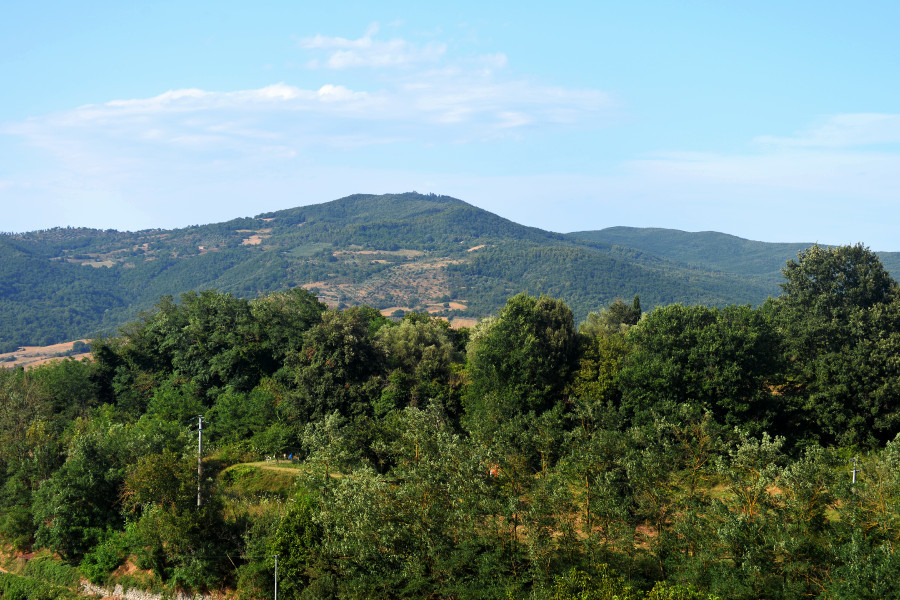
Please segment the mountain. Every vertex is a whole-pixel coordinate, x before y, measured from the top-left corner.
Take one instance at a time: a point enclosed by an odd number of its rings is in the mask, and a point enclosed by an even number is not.
[[[525,227],[451,197],[409,193],[385,195],[356,195],[329,202],[183,229],[128,232],[67,227],[21,234],[0,235],[0,353],[28,343],[42,345],[114,331],[165,296],[212,288],[245,298],[302,285],[333,305],[369,304],[386,312],[424,310],[452,319],[486,316],[497,311],[508,297],[522,291],[564,298],[579,319],[619,298],[629,299],[638,293],[645,308],[677,302],[713,305],[757,303],[779,292],[776,280],[780,266],[806,244],[766,244],[718,234],[617,228],[566,235]]]
[[[570,233],[569,238],[635,248],[678,262],[712,270],[746,274],[779,279],[786,261],[797,256],[798,252],[813,245],[813,243],[770,243],[747,240],[731,235],[715,232],[701,232],[693,233],[671,229],[653,228],[611,227],[602,230]]]
[[[731,273],[749,277],[768,287],[768,294],[774,296],[780,294],[781,271],[787,261],[795,259],[800,251],[810,247],[814,243],[771,243],[749,240],[718,232],[698,232],[694,233],[677,230],[657,228],[612,227],[596,231],[586,231],[567,234],[570,239],[592,243],[621,246],[640,250],[679,263],[717,272]],[[879,258],[890,273],[900,273],[900,252],[878,252]]]

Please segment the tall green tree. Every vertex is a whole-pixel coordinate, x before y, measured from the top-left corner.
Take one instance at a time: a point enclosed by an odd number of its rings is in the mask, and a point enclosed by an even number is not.
[[[572,312],[561,300],[520,294],[509,299],[496,320],[479,336],[470,343],[468,365],[470,383],[467,395],[466,411],[470,427],[491,429],[516,416],[530,414],[539,415],[563,400],[570,373],[575,363],[578,346]]]
[[[285,292],[276,292],[250,301],[250,310],[262,345],[261,368],[266,374],[272,374],[282,367],[287,356],[301,349],[305,332],[321,321],[321,315],[327,307],[317,299],[315,295],[298,287]]]
[[[720,423],[763,432],[771,427],[778,410],[772,388],[780,372],[778,336],[760,311],[748,307],[732,306],[720,309],[697,306],[671,305],[655,309],[628,333],[633,349],[624,362],[619,378],[624,407],[635,423],[649,423],[655,415],[673,415],[680,404],[692,405],[702,412],[710,411]]]
[[[581,326],[581,332],[596,335],[602,331],[608,333],[619,333],[638,323],[642,315],[639,297],[636,294],[630,306],[619,297],[600,313],[594,312],[589,313],[587,319]]]
[[[883,442],[893,438],[900,430],[900,363],[895,359],[900,353],[900,287],[884,268],[876,254],[861,244],[851,246],[829,247],[815,246],[800,252],[796,261],[790,261],[784,269],[783,295],[767,307],[772,311],[786,345],[792,386],[784,390],[795,399],[798,416],[804,416],[809,429],[808,435],[845,444]]]
[[[461,361],[461,355],[455,351],[448,322],[426,315],[411,312],[398,326],[384,325],[377,333],[378,342],[384,350],[390,373],[387,386],[383,390],[380,401],[381,411],[411,406],[424,409],[433,402],[440,405],[452,415],[458,416],[459,403],[457,389],[453,384],[454,375],[453,366]]]
[[[346,417],[365,416],[373,413],[373,403],[380,391],[380,378],[384,373],[385,356],[373,335],[386,322],[376,311],[362,307],[354,307],[342,311],[330,310],[322,313],[321,321],[310,329],[305,338],[303,348],[288,358],[296,393],[291,402],[295,418],[302,423],[319,420],[336,410]]]

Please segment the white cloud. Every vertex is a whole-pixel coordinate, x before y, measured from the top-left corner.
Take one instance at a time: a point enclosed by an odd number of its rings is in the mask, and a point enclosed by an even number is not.
[[[479,60],[483,63],[485,67],[489,67],[495,69],[500,69],[506,67],[508,63],[508,57],[503,53],[496,53],[479,56]]]
[[[359,67],[372,67],[376,68],[408,66],[420,63],[430,63],[435,62],[445,55],[447,48],[446,43],[430,42],[421,47],[399,38],[383,41],[372,39],[378,31],[378,24],[373,24],[361,38],[353,40],[347,38],[318,35],[300,40],[299,47],[309,50],[321,50],[332,51],[324,61],[315,58],[307,63],[311,68],[325,67],[332,69],[343,69]]]
[[[408,175],[373,176],[370,168],[365,179],[354,178],[360,167],[342,169],[343,182],[327,182],[318,174],[328,172],[325,165],[385,163],[384,156],[420,156],[424,151],[441,163],[441,149],[498,139],[523,140],[534,133],[591,128],[608,118],[616,106],[604,91],[549,86],[521,77],[513,78],[503,69],[508,59],[501,53],[449,61],[442,44],[419,46],[401,40],[378,41],[374,27],[357,41],[319,36],[304,41],[311,48],[329,53],[326,59],[372,66],[405,63],[409,68],[381,71],[375,82],[357,78],[352,86],[328,70],[326,79],[305,87],[282,82],[252,89],[220,91],[193,88],[169,90],[146,98],[115,99],[0,125],[0,150],[25,153],[32,158],[26,169],[0,168],[0,193],[5,198],[27,199],[26,205],[46,208],[26,211],[8,223],[18,229],[48,226],[32,220],[39,213],[53,219],[50,225],[77,223],[88,225],[137,228],[203,222],[253,211],[240,208],[242,198],[256,197],[253,186],[258,186],[263,196],[308,188],[306,181],[316,179],[321,201],[346,193],[384,189],[370,186],[396,178],[410,182]],[[83,207],[79,213],[61,209],[59,205]],[[393,190],[412,189],[411,184],[395,183]],[[292,196],[281,207],[303,203]],[[393,146],[390,152],[366,149]],[[260,211],[279,207],[268,202]]]
[[[0,171],[3,197],[41,198],[44,206],[73,202],[85,209],[74,216],[54,209],[28,212],[59,216],[53,224],[79,223],[96,226],[129,227],[171,226],[246,214],[241,198],[267,197],[308,188],[307,181],[318,180],[319,200],[327,200],[345,193],[386,189],[372,185],[390,180],[395,191],[413,189],[414,178],[395,172],[377,178],[374,166],[362,180],[354,177],[367,164],[385,165],[387,157],[411,157],[422,165],[424,152],[441,164],[448,158],[440,150],[447,147],[458,162],[484,152],[477,146],[488,139],[526,140],[531,134],[590,129],[609,119],[616,105],[602,90],[554,87],[523,77],[513,77],[504,69],[508,60],[503,53],[448,59],[445,44],[376,39],[377,27],[372,27],[359,39],[316,36],[300,43],[306,50],[322,53],[322,66],[405,66],[401,69],[374,69],[378,79],[368,80],[355,73],[352,85],[339,70],[304,74],[304,78],[320,77],[314,86],[281,82],[257,88],[220,91],[193,88],[169,90],[149,97],[118,99],[0,124],[0,149],[21,149],[33,159],[26,169]],[[321,176],[348,162],[358,166],[340,169],[341,181],[325,181]],[[303,203],[291,194],[281,207]],[[471,153],[458,151],[459,144],[474,144]],[[278,208],[270,203],[259,207],[259,211]],[[440,180],[446,182],[458,179],[449,175]],[[390,151],[368,148],[393,146]]]
[[[180,90],[171,90],[149,99],[129,100],[114,100],[106,103],[107,106],[118,107],[135,107],[140,108],[161,107],[179,102],[188,99],[201,99],[209,95],[209,92],[197,89],[182,89]]]
[[[329,82],[316,89],[305,89],[282,82],[256,89],[221,92],[196,89],[171,90],[149,98],[121,99],[77,108],[0,126],[0,133],[17,136],[33,147],[43,148],[70,162],[72,168],[104,171],[117,170],[125,159],[153,160],[152,152],[169,146],[200,152],[272,155],[272,146],[300,154],[314,147],[355,147],[409,140],[425,144],[458,143],[507,136],[520,140],[522,128],[587,127],[612,110],[613,102],[599,90],[580,90],[545,86],[522,79],[510,80],[456,66],[404,75],[377,91],[362,91]],[[354,142],[346,143],[350,133]]]
[[[767,146],[790,148],[840,148],[892,144],[900,144],[900,114],[855,113],[831,116],[813,127],[793,137],[762,136],[755,139],[757,143]]]
[[[434,42],[420,46],[401,39],[377,40],[378,26],[373,24],[358,40],[319,35],[301,40],[303,49],[329,52],[325,66],[383,66],[404,64],[414,68],[384,73],[374,85],[356,81],[355,90],[341,81],[323,81],[317,88],[305,88],[282,82],[255,89],[216,91],[193,88],[170,90],[148,98],[117,99],[32,118],[16,123],[0,124],[0,133],[15,136],[29,145],[50,152],[62,161],[64,168],[82,172],[124,174],[144,163],[163,161],[236,159],[242,157],[304,157],[314,148],[348,149],[406,141],[426,145],[455,144],[500,138],[523,139],[523,133],[558,128],[591,127],[610,115],[615,104],[604,91],[547,86],[524,78],[512,78],[503,70],[508,58],[501,52],[453,61],[445,60],[446,45]],[[190,153],[189,157],[168,156],[167,149]]]
[[[84,119],[101,118],[114,114],[125,115],[162,111],[177,112],[199,111],[257,106],[270,107],[280,103],[295,101],[295,107],[319,101],[327,102],[356,100],[361,101],[367,98],[366,92],[354,92],[341,85],[325,84],[317,90],[306,90],[282,83],[277,83],[259,89],[228,92],[213,92],[196,89],[171,90],[150,98],[109,101],[101,105],[88,105],[64,114]]]

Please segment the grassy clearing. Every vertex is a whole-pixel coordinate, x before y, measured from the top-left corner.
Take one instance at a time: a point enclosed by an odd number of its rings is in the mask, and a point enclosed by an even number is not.
[[[309,258],[327,248],[331,248],[333,246],[329,243],[309,243],[291,249],[285,253],[287,256],[297,258]]]
[[[258,462],[256,463],[245,463],[234,465],[224,470],[219,476],[220,482],[227,494],[235,498],[288,497],[294,489],[297,477],[303,473],[302,466],[286,462],[282,463]]]

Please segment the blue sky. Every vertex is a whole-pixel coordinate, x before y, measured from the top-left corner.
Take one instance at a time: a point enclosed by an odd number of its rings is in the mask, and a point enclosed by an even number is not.
[[[128,3],[88,1],[7,3],[0,27],[0,231],[23,231],[66,225],[124,229],[186,226],[331,200],[348,194],[417,191],[452,195],[520,223],[563,232],[621,225],[721,231],[752,239],[836,244],[862,242],[877,250],[900,251],[900,75],[898,71],[900,4],[889,2],[677,2],[448,3],[174,2]]]

